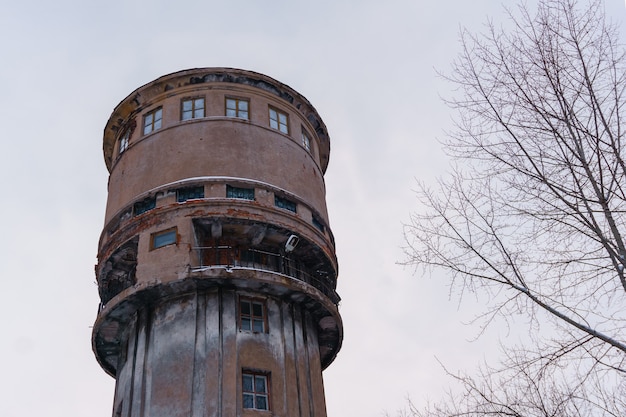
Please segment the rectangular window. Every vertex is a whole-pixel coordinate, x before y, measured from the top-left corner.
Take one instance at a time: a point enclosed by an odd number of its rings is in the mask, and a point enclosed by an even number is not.
[[[176,190],[177,198],[177,202],[183,202],[192,199],[200,199],[204,198],[204,186],[198,186],[196,187],[191,187],[179,189]]]
[[[293,202],[284,198],[277,196],[275,196],[275,206],[284,209],[291,211],[295,213],[296,211],[296,203]]]
[[[143,213],[153,209],[156,207],[156,198],[154,197],[150,197],[143,200],[136,202],[133,206],[133,212],[135,216]]]
[[[324,226],[322,222],[317,218],[314,215],[312,218],[312,222],[314,226],[320,230],[322,232],[324,232]]]
[[[308,151],[312,150],[311,149],[311,143],[310,138],[304,129],[302,129],[302,144],[304,148]]]
[[[177,243],[177,228],[176,227],[163,231],[162,231],[151,234],[151,242],[150,246],[151,250],[157,249],[165,246]]]
[[[130,129],[127,129],[124,134],[120,137],[119,144],[119,150],[118,154],[122,153],[128,148],[130,136]]]
[[[192,98],[182,100],[181,105],[181,120],[188,120],[197,118],[201,118],[205,117],[205,98]]]
[[[270,107],[269,109],[270,125],[271,128],[278,130],[288,135],[288,119],[286,114],[274,108]]]
[[[144,126],[143,133],[144,135],[160,129],[162,125],[162,108],[160,107],[146,114],[144,118]]]
[[[235,117],[248,120],[249,118],[249,104],[248,100],[231,98],[226,98],[226,117]]]
[[[267,326],[266,325],[266,316],[265,305],[263,301],[246,298],[240,298],[239,307],[239,318],[240,330],[251,331],[257,333],[266,333]]]
[[[254,188],[245,188],[233,187],[227,184],[227,198],[234,198],[250,200],[254,200]]]
[[[261,373],[249,371],[242,371],[242,378],[243,409],[269,410],[269,375]]]

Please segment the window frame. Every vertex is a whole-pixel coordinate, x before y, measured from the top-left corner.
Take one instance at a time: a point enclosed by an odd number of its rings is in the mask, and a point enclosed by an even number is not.
[[[287,113],[273,106],[269,106],[269,126],[273,129],[285,134],[289,135],[289,117]],[[280,116],[284,116],[285,122],[281,123]],[[273,111],[276,115],[276,118],[272,118]],[[284,130],[280,127],[284,126]],[[275,126],[271,123],[274,122]]]
[[[312,215],[312,223],[317,229],[323,233],[325,233],[325,227],[324,223],[317,217],[318,216]]]
[[[181,99],[180,106],[180,120],[183,121],[204,118],[206,117],[206,100],[205,96],[196,96],[192,97],[185,97]],[[196,108],[196,100],[202,100],[202,116],[196,116],[196,112],[201,108]],[[191,102],[191,110],[185,111],[184,106],[186,102]],[[185,119],[185,112],[190,112],[191,116]]]
[[[163,124],[163,108],[164,107],[160,106],[146,113],[143,118],[143,134],[144,136],[154,132],[162,128]],[[157,113],[159,116],[158,120],[156,117]],[[152,120],[148,123],[149,118]]]
[[[306,130],[302,126],[302,137],[301,135],[302,146],[309,152],[311,152],[311,138]]]
[[[148,197],[134,203],[133,206],[133,216],[137,216],[147,212],[156,208],[156,196],[151,196],[153,197]]]
[[[250,100],[246,98],[227,96],[225,96],[224,106],[225,110],[225,117],[236,118],[243,120],[250,120]],[[229,101],[235,101],[235,108],[228,108]],[[240,103],[246,103],[247,110],[240,109]],[[236,115],[229,115],[228,112],[229,110],[234,111]],[[246,112],[246,117],[242,117],[241,113]]]
[[[204,186],[202,185],[197,186],[183,187],[176,189],[176,200],[179,204],[189,200],[200,199],[205,199]]]
[[[226,187],[226,198],[240,199],[242,200],[255,201],[255,188],[238,187],[227,184]],[[249,193],[249,197],[245,195]]]
[[[238,330],[240,331],[257,334],[265,334],[269,333],[267,307],[264,299],[242,296],[239,297],[237,306],[238,308]],[[261,308],[261,316],[255,315],[254,312],[254,305],[259,305]],[[245,302],[249,305],[249,313],[247,314],[243,312],[242,306]],[[255,323],[259,322],[261,323],[262,327],[261,331],[255,329]],[[249,329],[243,327],[244,320],[248,320],[250,327]]]
[[[275,194],[274,197],[274,206],[279,208],[285,210],[295,213],[297,213],[297,203],[287,198]]]
[[[270,411],[271,409],[271,392],[270,388],[271,380],[270,372],[247,369],[242,369],[241,378],[242,398],[242,408],[247,410]],[[257,378],[264,380],[264,385],[265,391],[257,391]],[[252,377],[252,384],[251,391],[246,389],[245,384],[246,377]],[[257,398],[265,398],[265,408],[258,408]],[[246,396],[252,396],[253,400],[252,407],[246,407]]]
[[[164,247],[178,244],[178,238],[177,227],[175,226],[170,228],[151,233],[150,238],[150,251],[152,251]],[[175,238],[171,242],[157,245],[156,241],[159,237],[167,235],[173,233]]]
[[[129,128],[124,131],[124,133],[119,137],[118,155],[120,155],[127,150],[129,145],[131,133],[131,129]]]

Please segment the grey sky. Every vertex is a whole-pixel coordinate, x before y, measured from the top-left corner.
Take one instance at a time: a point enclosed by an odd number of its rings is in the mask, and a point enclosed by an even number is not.
[[[417,206],[411,191],[417,178],[429,182],[444,173],[448,164],[437,141],[450,126],[450,113],[438,97],[450,94],[450,86],[436,76],[435,68],[445,71],[458,51],[458,26],[480,29],[487,16],[503,19],[502,0],[275,1],[243,0],[237,2],[191,1],[184,3],[137,0],[104,2],[3,0],[0,18],[2,148],[0,170],[4,238],[0,242],[0,315],[2,374],[0,381],[0,400],[3,417],[111,416],[114,381],[100,369],[91,351],[90,338],[98,302],[94,271],[97,243],[102,226],[106,196],[107,173],[102,156],[102,130],[114,106],[135,88],[162,75],[182,69],[209,66],[237,67],[260,72],[286,83],[308,98],[323,118],[331,136],[330,164],[326,176],[328,207],[340,265],[339,288],[345,336],[342,352],[324,374],[329,416],[375,417],[404,407],[408,395],[417,403],[440,398],[449,382],[435,357],[453,369],[472,369],[482,358],[495,356],[497,337],[507,337],[492,330],[476,343],[465,343],[477,333],[460,323],[469,320],[476,306],[449,301],[446,281],[441,277],[423,278],[396,264],[403,259],[402,223]],[[620,21],[626,17],[623,0],[606,0],[607,13]]]

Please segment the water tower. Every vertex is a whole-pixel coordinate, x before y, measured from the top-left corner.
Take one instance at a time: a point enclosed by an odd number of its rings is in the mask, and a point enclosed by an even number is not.
[[[100,238],[96,274],[101,301],[93,333],[93,350],[102,368],[116,379],[113,417],[276,416],[325,417],[326,413],[322,372],[335,358],[341,346],[343,332],[336,291],[337,259],[326,206],[324,176],[329,160],[330,141],[325,124],[307,99],[285,84],[256,72],[227,68],[199,68],[168,74],[136,89],[115,108],[105,128],[103,150],[109,177],[105,225]]]

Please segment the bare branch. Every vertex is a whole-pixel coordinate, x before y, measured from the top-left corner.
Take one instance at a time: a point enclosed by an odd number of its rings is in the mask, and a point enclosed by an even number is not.
[[[485,312],[478,317],[482,329],[497,319],[507,321],[514,315],[524,314],[528,319],[531,338],[543,341],[540,350],[524,351],[525,359],[510,360],[527,384],[524,388],[535,404],[511,404],[512,393],[499,391],[483,379],[484,386],[469,377],[458,378],[466,388],[466,398],[482,406],[480,415],[583,415],[595,409],[609,415],[624,405],[609,401],[606,392],[625,389],[621,384],[602,386],[596,376],[608,372],[624,373],[626,357],[626,248],[623,236],[626,225],[626,166],[623,146],[626,81],[626,51],[618,40],[617,29],[605,19],[601,0],[592,0],[586,5],[577,0],[540,0],[536,14],[523,5],[516,10],[508,10],[513,29],[499,29],[490,21],[484,34],[461,33],[461,53],[447,78],[460,92],[447,102],[457,115],[456,130],[450,133],[444,148],[459,166],[434,190],[421,185],[416,192],[423,209],[413,215],[405,229],[407,264],[446,271],[458,293],[479,292],[490,299]],[[548,387],[535,378],[558,365],[563,371],[563,380],[551,380]],[[567,384],[564,376],[578,374],[577,385]],[[559,334],[563,343],[540,335]]]

